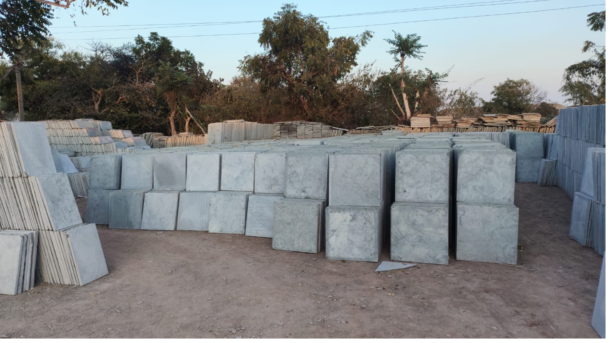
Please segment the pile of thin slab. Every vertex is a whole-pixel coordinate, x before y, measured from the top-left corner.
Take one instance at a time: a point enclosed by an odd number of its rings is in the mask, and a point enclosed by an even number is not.
[[[242,120],[229,120],[219,123],[210,123],[208,126],[207,144],[216,144],[226,142],[235,142],[270,139],[273,138],[273,124],[263,124],[255,122],[249,122]]]
[[[0,294],[13,295],[17,295],[34,287],[36,262],[37,258],[38,244],[38,232],[34,231],[0,230]]]
[[[516,152],[516,168],[515,181],[522,183],[533,183],[538,182],[539,178],[541,161],[544,157],[544,134],[532,132],[514,131],[508,131],[510,142],[510,148]]]
[[[57,173],[44,124],[40,123],[18,123],[2,122],[0,126],[0,230],[18,230],[39,232],[38,256],[36,265],[37,277],[40,282],[81,285],[107,274],[107,268],[95,226],[83,224],[66,174]]]

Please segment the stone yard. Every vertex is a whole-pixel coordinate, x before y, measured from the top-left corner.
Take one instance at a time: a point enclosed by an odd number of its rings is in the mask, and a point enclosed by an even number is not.
[[[516,184],[515,204],[519,209],[519,261],[516,266],[460,261],[452,253],[448,266],[423,264],[403,271],[375,273],[377,263],[326,260],[324,253],[310,254],[273,250],[270,239],[237,235],[226,235],[203,232],[113,230],[98,224],[98,230],[110,274],[83,287],[43,284],[17,296],[0,296],[0,337],[204,337],[211,338],[234,337],[380,337],[387,338],[410,337],[541,337],[599,337],[590,325],[602,261],[602,256],[570,239],[568,235],[572,203],[568,195],[556,187],[539,187],[535,184]],[[86,205],[86,198],[77,201],[83,216]],[[381,260],[390,260],[387,246]]]

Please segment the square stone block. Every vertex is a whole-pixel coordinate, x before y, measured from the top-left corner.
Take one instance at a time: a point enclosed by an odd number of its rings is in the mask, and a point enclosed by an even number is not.
[[[267,153],[256,154],[255,169],[255,193],[262,194],[284,194],[285,176],[285,166],[286,154],[282,152],[267,152]]]
[[[452,155],[450,149],[409,149],[401,151],[396,154],[396,171],[395,198],[397,202],[417,202],[446,203],[449,199],[449,194],[451,171],[451,159]]]
[[[88,192],[86,213],[85,218],[85,223],[93,223],[103,225],[109,225],[109,195],[112,190],[89,190]]]
[[[44,198],[53,229],[57,230],[79,224],[82,224],[82,219],[72,192],[67,174],[48,174],[38,177]]]
[[[346,260],[372,262],[378,262],[381,249],[382,237],[381,223],[382,221],[380,207],[335,206],[329,206],[326,210],[326,258],[332,260]]]
[[[516,182],[523,183],[534,183],[538,181],[538,177],[540,169],[541,158],[523,158],[517,157],[516,166]]]
[[[171,191],[154,191],[145,193],[145,195],[141,230],[159,230],[172,231],[176,229],[176,222],[178,210],[179,192]]]
[[[385,156],[381,153],[340,153],[329,156],[329,206],[381,206],[384,199],[384,187],[383,180],[385,164]]]
[[[252,193],[246,192],[235,192],[222,191],[214,193],[211,197],[209,220],[209,233],[245,234],[248,197]]]
[[[211,198],[213,193],[211,192],[181,192],[180,195],[177,225],[177,230],[184,231],[208,231],[209,215]]]
[[[20,159],[21,165],[26,175],[31,176],[42,176],[57,172],[56,170],[44,123],[28,122],[12,122],[10,127],[12,127],[13,135]]]
[[[515,152],[508,149],[500,150],[463,150],[457,152],[458,163],[457,164],[457,190],[456,198],[458,202],[470,203],[493,204],[514,204],[514,190],[516,155]]]
[[[318,253],[321,248],[321,239],[325,202],[321,200],[297,199],[286,199],[275,202],[273,216],[273,238],[272,245],[273,249],[309,253]]]
[[[273,233],[274,203],[285,198],[282,195],[251,195],[248,200],[248,204],[246,228],[245,235],[250,236],[273,238]]]
[[[71,250],[74,264],[78,277],[79,285],[85,285],[108,274],[108,270],[98,233],[95,224],[82,224],[62,230],[67,236]]]
[[[222,154],[221,173],[221,191],[231,191],[254,192],[254,173],[256,152],[227,152]]]
[[[114,229],[141,229],[145,190],[119,190],[117,191],[111,191],[109,197],[109,218],[109,228]]]
[[[122,158],[121,189],[130,190],[149,190],[153,188],[153,162],[154,154],[124,154]]]
[[[186,153],[164,153],[162,154],[156,154],[153,159],[154,173],[154,190],[183,191],[186,189]]]
[[[328,155],[325,153],[287,153],[286,158],[286,173],[284,194],[287,198],[304,199],[315,199],[326,200],[328,187]]]
[[[512,264],[516,264],[518,255],[518,225],[519,209],[513,205],[490,205],[457,203],[457,231],[456,254],[457,260]]]
[[[437,264],[448,264],[449,210],[448,204],[418,203],[394,203],[391,208],[391,260]]]
[[[100,155],[98,156],[93,156],[91,160],[89,182],[89,189],[97,189],[116,190],[120,189],[121,179],[121,163],[122,155]]]
[[[531,132],[510,132],[510,143],[511,149],[515,151],[518,158],[537,158],[539,159],[544,158],[544,134]]]
[[[220,183],[220,175],[221,155],[218,153],[199,153],[187,155],[187,173],[186,190],[189,192],[214,192],[219,191]]]

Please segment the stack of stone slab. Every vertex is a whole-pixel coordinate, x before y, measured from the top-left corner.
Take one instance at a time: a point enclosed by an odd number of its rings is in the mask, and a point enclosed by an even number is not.
[[[41,123],[0,123],[0,229],[35,231],[39,231],[37,274],[40,281],[44,282],[80,285],[107,274],[101,245],[95,228],[84,237],[79,234],[87,229],[87,225],[82,223],[66,174],[57,173],[46,133],[45,126]],[[71,268],[73,278],[64,274],[65,268]]]
[[[107,155],[94,156],[91,158],[89,180],[88,198],[85,218],[86,222],[108,225],[110,221],[109,206],[109,197],[111,191],[119,190],[121,185],[121,166],[122,156],[120,155],[111,154]],[[135,157],[139,154],[133,154]]]
[[[221,123],[212,123],[208,124],[208,134],[207,138],[208,144],[216,144],[226,142],[234,142],[258,140],[273,139],[273,124],[262,124],[254,122],[249,122],[242,120],[229,120]]]
[[[89,173],[86,171],[82,171],[76,167],[73,161],[81,162],[79,160],[86,157],[69,157],[65,154],[60,153],[56,150],[52,150],[53,157],[57,172],[67,174],[74,196],[78,198],[86,198],[88,189],[88,177]]]
[[[540,133],[516,131],[510,131],[510,148],[516,152],[517,159],[516,162],[516,182],[525,183],[530,183],[537,182],[540,171],[540,162],[544,157],[544,135]]]
[[[38,232],[32,231],[5,230],[0,232],[0,294],[13,295],[17,295],[34,287],[35,281],[35,274],[38,246]]]

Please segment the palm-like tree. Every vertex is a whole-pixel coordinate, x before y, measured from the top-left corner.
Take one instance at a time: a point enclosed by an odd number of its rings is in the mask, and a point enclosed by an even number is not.
[[[401,90],[405,111],[403,111],[392,89],[392,92],[396,100],[397,104],[403,115],[403,121],[406,122],[410,119],[411,115],[408,103],[407,97],[404,91],[405,87],[405,83],[404,79],[405,75],[405,66],[404,66],[406,58],[422,59],[424,53],[422,49],[428,46],[420,43],[421,37],[416,34],[409,34],[405,36],[394,31],[394,39],[384,39],[393,47],[387,52],[393,55],[396,61],[400,65],[402,74],[401,85]]]

